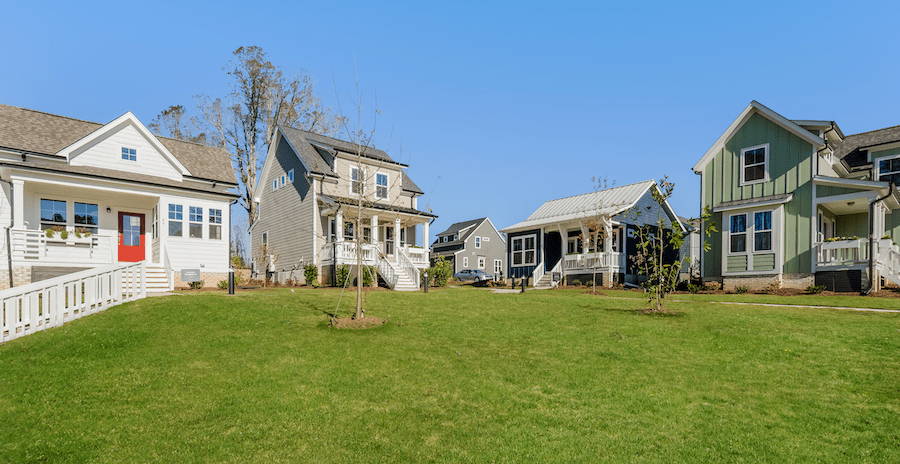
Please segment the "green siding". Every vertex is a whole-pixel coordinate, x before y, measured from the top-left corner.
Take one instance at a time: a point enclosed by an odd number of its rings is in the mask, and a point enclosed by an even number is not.
[[[871,158],[873,161],[880,157],[889,156],[893,155],[900,154],[900,147],[896,147],[891,149],[879,151],[871,152]]]
[[[747,264],[748,260],[746,255],[738,255],[736,256],[729,256],[727,259],[727,272],[738,272],[747,270]]]
[[[704,190],[703,204],[713,207],[722,202],[756,198],[776,194],[793,193],[793,200],[784,206],[784,218],[782,235],[785,251],[783,273],[804,273],[812,271],[811,235],[815,222],[812,211],[812,161],[813,149],[812,145],[759,114],[753,114],[706,166],[703,174]],[[769,162],[769,182],[740,187],[740,155],[741,149],[765,143],[770,143]],[[718,277],[721,273],[721,232],[713,234],[709,241],[719,246],[704,255],[705,277]],[[716,214],[717,229],[721,230],[724,226],[721,214]]]
[[[864,192],[868,190],[860,189],[843,187],[829,186],[817,186],[816,191],[817,198],[822,198],[832,196],[855,193]]]
[[[835,231],[835,235],[839,237],[849,237],[856,236],[862,238],[868,237],[868,213],[859,213],[847,215],[837,216]]]
[[[753,254],[753,271],[772,271],[775,267],[775,254]]]
[[[896,210],[891,213],[885,215],[885,233],[891,235],[891,236],[895,243],[900,243],[900,210]]]

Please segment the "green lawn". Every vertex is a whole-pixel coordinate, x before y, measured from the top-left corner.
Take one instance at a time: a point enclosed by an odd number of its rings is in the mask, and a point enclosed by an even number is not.
[[[232,297],[216,292],[148,299],[124,305],[0,346],[0,462],[565,462],[900,462],[900,314],[720,305],[699,301],[670,303],[678,316],[649,316],[635,313],[645,302],[592,296],[576,290],[532,291],[525,294],[495,294],[469,286],[418,293],[377,292],[365,295],[369,316],[390,317],[387,325],[368,331],[328,330],[323,312],[335,310],[338,290],[258,291]],[[343,310],[349,312],[354,295],[344,295]]]

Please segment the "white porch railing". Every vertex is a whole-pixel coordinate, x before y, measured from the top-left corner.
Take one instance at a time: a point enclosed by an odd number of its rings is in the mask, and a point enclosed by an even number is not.
[[[421,283],[420,280],[420,274],[419,270],[402,248],[398,248],[397,258],[401,267],[410,279],[412,279],[415,284],[416,288],[420,288]]]
[[[617,252],[598,252],[596,253],[591,253],[569,254],[564,257],[563,262],[565,270],[582,270],[615,268],[619,267],[621,253]]]
[[[377,260],[376,267],[379,273],[391,289],[395,288],[399,280],[399,275],[395,271],[391,263],[383,256],[379,256],[379,259]]]
[[[827,242],[821,242],[817,243],[817,267],[847,266],[863,264],[868,262],[868,254],[869,248],[867,239],[854,239],[850,240],[842,240]]]
[[[145,262],[137,262],[104,266],[0,291],[0,313],[2,313],[2,331],[0,331],[0,341],[4,342],[42,330],[59,326],[66,322],[101,311],[124,302],[140,299],[146,296]]]
[[[321,255],[324,261],[332,261],[336,265],[342,264],[357,265],[357,249],[356,242],[352,241],[342,241],[340,242],[329,242],[323,245]],[[361,245],[363,265],[376,265],[379,256],[377,246],[373,245]]]
[[[540,281],[543,276],[545,272],[544,267],[544,261],[542,260],[536,265],[532,275],[532,285],[536,285]]]
[[[415,247],[406,247],[405,250],[407,254],[409,259],[415,266],[415,267],[420,269],[424,268],[428,268],[430,265],[429,252],[427,249]]]
[[[14,260],[29,262],[43,261],[61,264],[96,265],[113,263],[113,245],[115,237],[95,234],[85,237],[78,238],[71,232],[66,239],[59,238],[59,232],[54,238],[48,238],[42,230],[10,229],[12,254]]]

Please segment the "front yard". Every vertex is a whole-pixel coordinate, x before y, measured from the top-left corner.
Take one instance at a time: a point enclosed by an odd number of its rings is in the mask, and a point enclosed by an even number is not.
[[[678,316],[638,315],[644,300],[598,297],[575,289],[501,295],[469,286],[419,293],[367,292],[367,315],[388,318],[386,325],[365,332],[327,329],[327,314],[335,310],[340,290],[281,289],[240,293],[232,297],[219,293],[196,293],[137,301],[0,346],[0,462],[521,462],[899,462],[900,454],[900,314],[710,304],[704,295],[677,295],[687,302],[670,302]],[[861,306],[873,298],[847,297],[836,306]],[[355,295],[343,294],[342,311],[349,313]]]

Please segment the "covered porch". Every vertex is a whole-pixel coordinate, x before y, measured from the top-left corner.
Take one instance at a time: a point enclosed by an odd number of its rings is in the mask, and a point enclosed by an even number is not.
[[[879,182],[816,177],[816,211],[816,221],[814,247],[814,270],[816,274],[840,272],[860,272],[867,276],[870,257],[876,273],[873,279],[876,289],[880,284],[878,276],[897,282],[900,272],[900,248],[894,242],[891,232],[886,226],[886,217],[894,211],[900,209],[897,192],[891,190],[886,182]]]

